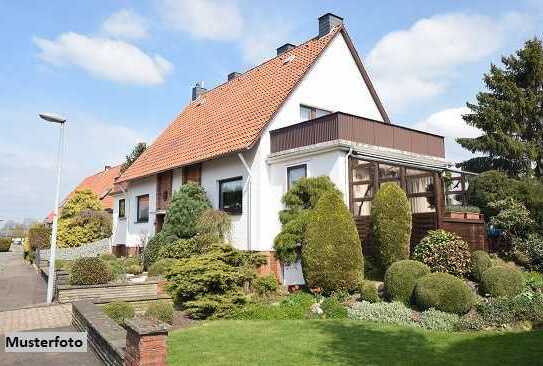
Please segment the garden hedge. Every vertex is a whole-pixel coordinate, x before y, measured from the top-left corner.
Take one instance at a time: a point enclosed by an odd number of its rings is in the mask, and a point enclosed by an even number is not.
[[[412,301],[414,288],[418,279],[432,272],[428,266],[418,261],[410,260],[402,260],[392,264],[385,273],[384,281],[385,293],[388,299],[392,301],[400,301],[406,304],[410,304]]]
[[[524,287],[524,279],[521,272],[510,267],[504,266],[495,266],[488,269],[482,274],[481,281],[481,290],[483,294],[488,294],[493,297],[511,297],[520,294]]]
[[[326,293],[340,290],[345,291],[354,290],[363,276],[363,264],[362,247],[356,227],[351,214],[340,196],[333,192],[327,192],[322,195],[311,215],[306,232],[306,242],[302,248],[302,267],[307,285],[311,288],[319,288]]]
[[[113,274],[111,269],[107,262],[97,257],[85,257],[77,259],[73,262],[70,275],[70,284],[75,285],[90,285],[105,284],[113,279]]]
[[[32,226],[28,231],[28,238],[29,244],[32,250],[34,250],[38,248],[43,249],[49,248],[50,244],[51,233],[51,229],[47,226],[41,224],[37,224]]]
[[[433,272],[445,272],[457,276],[466,276],[471,270],[471,254],[469,250],[469,244],[453,233],[440,229],[438,230],[430,230],[427,234],[415,248],[413,258],[414,259],[424,263],[430,267]]]
[[[417,282],[415,288],[415,303],[423,310],[434,308],[441,311],[452,313],[463,314],[469,311],[473,305],[475,300],[474,293],[464,281],[452,275],[445,273],[435,272],[422,277]]]
[[[11,242],[12,242],[11,238],[0,238],[0,252],[8,252],[11,246]]]
[[[472,252],[471,257],[472,276],[477,282],[481,281],[482,274],[493,265],[490,257],[487,252],[480,250]]]
[[[372,218],[374,241],[376,246],[378,259],[383,268],[386,268],[396,261],[409,258],[410,250],[410,241],[412,225],[412,216],[409,202],[405,193],[399,185],[390,182],[382,184],[373,199],[371,209],[371,218]]]

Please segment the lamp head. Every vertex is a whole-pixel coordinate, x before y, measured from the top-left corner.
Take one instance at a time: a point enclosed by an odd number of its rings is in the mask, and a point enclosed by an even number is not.
[[[53,113],[40,113],[39,116],[44,120],[51,122],[62,124],[66,122],[66,120],[65,118]]]

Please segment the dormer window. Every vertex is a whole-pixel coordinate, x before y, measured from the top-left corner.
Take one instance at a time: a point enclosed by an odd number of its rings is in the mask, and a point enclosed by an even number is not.
[[[311,107],[303,105],[300,105],[300,120],[302,121],[306,121],[312,119],[318,118],[325,115],[330,114],[331,112],[327,110],[321,109],[315,107]]]

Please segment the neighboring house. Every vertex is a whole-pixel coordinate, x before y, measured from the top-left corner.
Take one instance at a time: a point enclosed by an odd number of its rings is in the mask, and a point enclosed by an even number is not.
[[[318,36],[298,46],[287,44],[277,49],[277,56],[242,74],[230,73],[226,82],[208,91],[199,83],[193,89],[192,101],[118,180],[114,193],[114,218],[117,228],[113,243],[119,253],[137,253],[149,237],[161,229],[172,193],[189,180],[204,186],[213,207],[230,213],[233,221],[232,243],[236,248],[264,252],[268,257],[267,270],[274,271],[285,284],[303,283],[299,264],[283,267],[273,258],[273,240],[282,227],[277,216],[282,208],[281,197],[299,177],[328,175],[344,195],[346,204],[350,207],[362,238],[366,243],[370,233],[369,208],[373,193],[382,181],[395,181],[407,191],[414,213],[414,240],[419,240],[429,228],[444,227],[444,197],[441,174],[451,165],[445,161],[443,137],[391,124],[340,17],[329,13],[319,18]],[[463,192],[457,191],[455,197],[461,196]]]

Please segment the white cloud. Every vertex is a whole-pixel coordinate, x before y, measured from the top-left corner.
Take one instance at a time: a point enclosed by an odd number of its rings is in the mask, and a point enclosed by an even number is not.
[[[148,26],[147,20],[136,13],[132,10],[128,9],[122,9],[106,19],[102,25],[102,31],[106,34],[115,37],[129,39],[141,39],[148,36],[147,30]]]
[[[520,14],[507,14],[497,20],[485,16],[454,13],[420,19],[408,29],[391,32],[383,37],[370,52],[367,58],[367,65],[375,79],[376,85],[390,109],[400,109],[411,101],[433,97],[445,91],[449,83],[454,79],[457,65],[478,61],[496,52],[503,44],[508,31],[528,28],[526,19]]]
[[[97,77],[118,82],[131,84],[154,85],[163,83],[173,68],[171,63],[159,55],[150,56],[137,47],[124,41],[96,37],[92,37],[70,32],[61,34],[56,40],[49,40],[41,38],[34,38],[34,42],[41,50],[39,57],[44,61],[57,66],[68,65],[75,65]]]
[[[196,38],[215,40],[236,40],[241,36],[244,21],[239,7],[235,2],[223,0],[163,0],[159,2],[158,10],[165,23],[171,28],[189,33]]]
[[[474,127],[470,126],[462,119],[462,115],[470,113],[470,110],[466,107],[460,107],[458,108],[452,108],[439,111],[430,115],[425,119],[415,124],[413,128],[441,135],[445,137],[445,148],[448,159],[455,162],[462,161],[474,156],[468,151],[462,148],[455,140],[462,137],[473,138],[481,135],[482,131]]]

